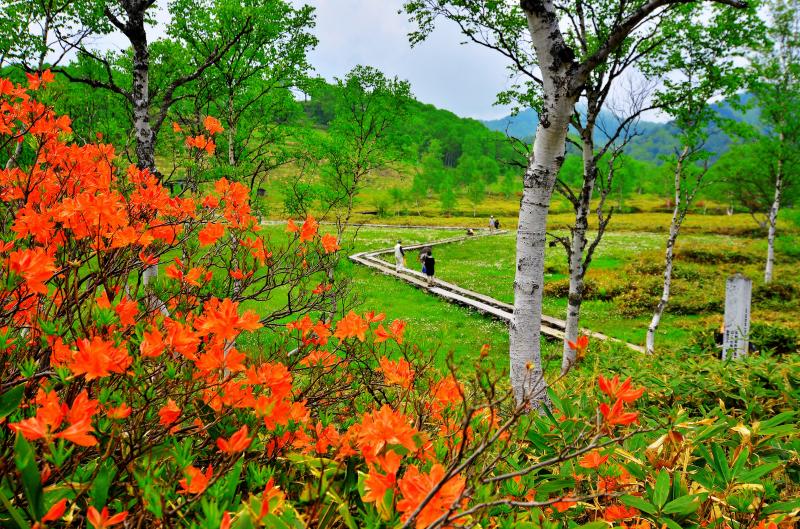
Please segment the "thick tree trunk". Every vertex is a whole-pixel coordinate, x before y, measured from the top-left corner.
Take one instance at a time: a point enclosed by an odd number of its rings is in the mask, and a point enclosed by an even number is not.
[[[782,176],[783,162],[780,158],[777,163],[775,186],[774,195],[774,199],[768,215],[768,243],[767,258],[765,268],[765,273],[764,280],[766,284],[772,282],[774,263],[774,243],[776,232],[776,226],[780,205],[781,195],[783,182],[782,181]]]
[[[514,317],[511,323],[509,336],[510,374],[512,388],[518,405],[528,404],[532,409],[538,409],[547,402],[546,388],[541,361],[540,334],[541,326],[545,244],[548,213],[554,184],[564,158],[565,142],[569,120],[574,110],[575,99],[566,95],[564,90],[556,97],[547,102],[538,127],[531,157],[523,180],[523,194],[520,206],[516,250],[516,269],[514,287]]]
[[[683,218],[681,199],[682,195],[681,185],[682,179],[682,165],[689,151],[689,147],[684,147],[676,165],[674,185],[675,190],[673,214],[670,226],[670,230],[666,248],[665,259],[664,281],[660,300],[654,311],[646,336],[646,354],[654,354],[655,334],[660,323],[661,318],[669,300],[674,257],[674,248]],[[685,204],[687,209],[689,204]]]
[[[577,351],[570,346],[569,341],[576,342],[580,331],[580,310],[583,299],[585,269],[584,252],[587,243],[588,217],[590,213],[590,204],[597,176],[597,169],[594,155],[593,126],[587,126],[582,139],[582,150],[584,177],[583,186],[575,210],[575,222],[572,233],[572,239],[570,247],[569,266],[570,277],[567,309],[561,371],[562,375],[566,374],[577,361]]]
[[[139,38],[131,40],[134,52],[133,57],[133,81],[132,98],[134,125],[134,131],[136,139],[136,154],[139,168],[147,169],[156,174],[155,155],[155,133],[150,124],[149,64],[149,51],[143,27]]]

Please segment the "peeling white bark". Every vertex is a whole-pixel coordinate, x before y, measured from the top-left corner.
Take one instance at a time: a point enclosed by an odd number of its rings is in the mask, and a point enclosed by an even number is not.
[[[774,259],[774,242],[776,234],[776,226],[780,205],[782,189],[783,184],[782,179],[783,162],[780,158],[777,162],[774,198],[768,217],[768,247],[764,279],[765,283],[770,283],[773,277]]]
[[[647,354],[654,354],[655,335],[664,311],[669,300],[674,257],[674,248],[684,216],[689,204],[682,206],[681,202],[683,194],[681,187],[682,181],[683,162],[689,153],[689,148],[685,146],[676,164],[674,176],[674,184],[675,188],[673,215],[671,221],[669,235],[666,248],[665,259],[664,279],[661,298],[655,309],[647,332],[645,349]]]

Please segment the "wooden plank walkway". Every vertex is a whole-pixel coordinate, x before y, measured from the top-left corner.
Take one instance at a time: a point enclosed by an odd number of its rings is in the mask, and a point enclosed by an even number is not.
[[[434,279],[433,286],[428,286],[427,279],[421,272],[407,268],[397,271],[392,263],[383,260],[379,256],[393,253],[393,247],[358,253],[349,257],[351,261],[408,283],[418,288],[423,289],[452,303],[468,307],[499,320],[510,323],[513,317],[513,306],[486,295],[478,293],[439,279]],[[476,230],[475,235],[454,237],[415,245],[404,246],[405,251],[469,240],[476,240],[483,237],[506,233],[507,231]],[[542,314],[541,332],[547,337],[560,340],[564,338],[565,321]],[[600,333],[582,328],[581,332],[598,340],[623,343],[632,350],[643,353],[645,349],[638,345],[624,342]],[[439,229],[434,226],[429,229]]]

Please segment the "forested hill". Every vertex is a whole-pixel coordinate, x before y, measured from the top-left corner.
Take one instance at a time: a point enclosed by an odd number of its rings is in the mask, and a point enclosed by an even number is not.
[[[672,122],[655,122],[642,120],[638,125],[638,136],[632,140],[627,152],[631,157],[641,161],[660,163],[663,156],[672,154],[677,146],[676,136],[677,130]],[[518,113],[494,120],[483,121],[484,125],[492,130],[501,132],[530,142],[538,125],[538,116],[534,110],[528,109]],[[750,107],[746,112],[735,109],[728,101],[712,105],[722,119],[753,125],[758,124],[758,109]],[[727,151],[731,140],[715,123],[709,126],[706,149],[716,155],[720,155]],[[611,113],[603,111],[600,116],[599,122],[613,128],[617,120]],[[607,137],[600,131],[596,131],[597,141],[604,141]],[[741,103],[748,103],[751,97],[748,93],[740,98]]]

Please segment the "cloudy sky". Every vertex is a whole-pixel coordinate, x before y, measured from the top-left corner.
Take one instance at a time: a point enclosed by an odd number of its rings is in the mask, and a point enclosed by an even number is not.
[[[318,74],[328,79],[344,76],[354,65],[361,64],[374,66],[386,73],[408,80],[417,99],[452,111],[459,115],[485,119],[497,118],[508,114],[507,109],[494,106],[495,95],[505,88],[507,76],[506,63],[498,54],[472,44],[461,45],[463,38],[456,27],[447,21],[441,21],[433,35],[425,42],[411,49],[406,35],[413,27],[404,15],[397,12],[403,5],[403,0],[304,0],[316,8],[318,46],[311,56],[311,61]]]

